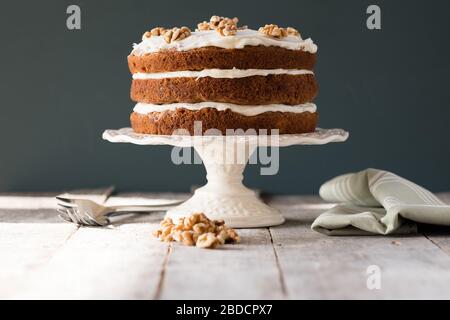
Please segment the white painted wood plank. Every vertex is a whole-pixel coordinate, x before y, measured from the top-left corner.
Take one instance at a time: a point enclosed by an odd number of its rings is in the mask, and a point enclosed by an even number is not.
[[[220,249],[201,249],[194,247],[188,247],[174,244],[169,258],[160,295],[161,299],[279,299],[284,297],[282,286],[268,229],[239,229],[238,232],[242,240],[240,244],[222,246]]]
[[[427,226],[426,228],[422,228],[425,235],[430,241],[448,255],[450,256],[450,227]],[[442,193],[437,195],[441,200],[450,205],[450,193]]]
[[[419,299],[450,298],[450,258],[429,241],[422,235],[402,237],[384,237],[378,236],[356,237],[329,237],[310,230],[311,221],[324,209],[317,209],[308,202],[308,198],[291,199],[290,209],[285,206],[285,198],[272,198],[271,204],[280,207],[287,218],[287,223],[283,226],[270,228],[286,283],[288,296],[295,299],[356,299],[369,298],[396,299],[415,298]],[[369,290],[366,285],[367,277],[366,271],[369,265],[378,265],[381,270],[381,290]]]
[[[0,194],[0,298],[8,299],[25,289],[37,270],[48,263],[52,258],[64,245],[68,238],[74,234],[78,228],[74,225],[64,222],[57,217],[56,208],[55,194],[25,194]],[[106,199],[105,189],[85,191],[99,200]]]
[[[76,231],[77,227],[75,225],[59,223],[19,223],[15,222],[9,223],[2,222],[0,225],[0,299],[6,299],[10,298],[18,291],[23,290],[33,273],[39,268],[47,263],[51,258],[64,244],[67,238]]]
[[[167,244],[161,244],[155,245],[151,232],[161,218],[161,213],[150,216],[140,216],[138,220],[130,219],[125,224],[118,224],[110,228],[101,228],[81,227],[47,264],[37,272],[28,286],[17,298],[48,299],[153,299],[158,286],[162,264],[167,251]]]
[[[158,290],[163,263],[168,251],[168,244],[155,240],[151,234],[163,217],[163,213],[153,213],[124,216],[115,218],[113,226],[104,228],[81,227],[52,258],[47,264],[36,273],[26,289],[16,296],[17,298],[46,299],[56,298],[63,299],[150,299],[154,298]],[[152,202],[152,199],[173,199],[177,197],[172,194],[138,194],[132,193],[108,198],[107,203],[112,204],[134,201]],[[186,195],[176,195],[184,199]]]
[[[442,231],[438,232],[426,233],[426,237],[435,245],[441,250],[447,254],[450,258],[450,233],[448,230],[444,233],[442,233]]]

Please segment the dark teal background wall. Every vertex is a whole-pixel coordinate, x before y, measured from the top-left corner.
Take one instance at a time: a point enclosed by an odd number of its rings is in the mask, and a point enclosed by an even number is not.
[[[125,61],[133,42],[139,42],[142,33],[153,26],[192,26],[214,14],[239,17],[242,23],[254,28],[267,23],[298,27],[304,37],[311,37],[319,46],[316,74],[320,85],[320,92],[316,102],[320,112],[320,127],[345,127],[352,135],[346,144],[281,148],[280,172],[275,176],[259,176],[259,166],[250,166],[246,172],[246,185],[276,193],[316,193],[322,181],[340,173],[374,167],[391,170],[436,191],[450,190],[450,93],[449,82],[450,68],[449,19],[450,1],[319,1],[315,0],[277,1],[148,1],[26,1],[2,1],[0,13],[0,191],[53,190],[101,186],[112,184],[123,190],[187,191],[191,184],[203,184],[204,170],[201,165],[176,166],[170,163],[170,147],[144,147],[106,143],[100,138],[104,129],[128,126],[128,118],[134,104],[129,99],[130,76]],[[66,9],[69,4],[78,4],[82,11],[82,31],[69,31],[66,27]],[[382,31],[371,31],[366,28],[366,9],[369,4],[378,4],[382,11]]]

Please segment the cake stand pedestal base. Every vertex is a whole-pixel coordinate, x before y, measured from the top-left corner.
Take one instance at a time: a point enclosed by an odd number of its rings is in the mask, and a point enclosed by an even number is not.
[[[243,173],[249,156],[256,150],[256,145],[251,145],[247,143],[239,161],[235,158],[226,163],[223,151],[223,145],[219,143],[211,143],[206,145],[194,145],[195,149],[201,158],[206,169],[207,173],[207,184],[201,188],[197,189],[192,197],[182,204],[168,211],[166,216],[175,219],[192,214],[194,212],[203,212],[211,219],[217,220],[221,219],[225,221],[228,226],[234,228],[242,228],[272,226],[282,224],[285,220],[279,211],[263,203],[255,192],[247,188],[242,184],[243,178]],[[238,143],[230,146],[235,155],[235,147],[239,146]]]

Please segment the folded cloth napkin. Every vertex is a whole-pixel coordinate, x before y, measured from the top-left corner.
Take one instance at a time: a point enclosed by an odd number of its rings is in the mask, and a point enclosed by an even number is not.
[[[417,232],[416,222],[421,223],[450,226],[450,206],[444,203],[428,190],[390,172],[374,169],[368,169],[357,173],[352,173],[339,176],[323,184],[320,189],[320,195],[325,201],[342,203],[320,215],[313,223],[311,228],[315,231],[329,235],[392,234],[397,233],[412,233]]]

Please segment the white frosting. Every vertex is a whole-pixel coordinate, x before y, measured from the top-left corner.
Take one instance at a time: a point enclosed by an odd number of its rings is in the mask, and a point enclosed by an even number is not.
[[[143,103],[137,103],[133,111],[142,114],[147,114],[151,112],[157,112],[172,111],[181,108],[192,110],[199,110],[203,108],[213,108],[222,111],[229,109],[234,112],[242,114],[246,116],[253,116],[267,112],[283,112],[298,113],[309,112],[313,113],[317,110],[315,103],[308,103],[297,105],[271,104],[267,105],[238,105],[229,103],[209,102],[203,102],[199,103],[180,103],[164,104],[160,105]]]
[[[178,71],[172,72],[150,73],[137,73],[133,74],[133,79],[154,79],[173,78],[184,77],[199,78],[203,77],[222,78],[240,78],[252,76],[262,76],[286,74],[289,75],[295,75],[314,74],[312,71],[303,69],[238,69],[234,68],[232,69],[206,69],[199,71]]]
[[[300,50],[315,53],[317,50],[317,45],[309,38],[304,40],[298,36],[291,35],[279,39],[270,37],[262,34],[255,30],[248,29],[238,30],[235,36],[222,36],[217,32],[213,30],[209,31],[195,31],[188,37],[182,40],[166,43],[163,36],[153,36],[149,38],[143,36],[142,42],[138,44],[134,44],[132,54],[137,56],[141,56],[149,53],[172,49],[180,51],[184,51],[204,47],[211,46],[229,49],[240,49],[246,46],[275,46],[293,50]]]

